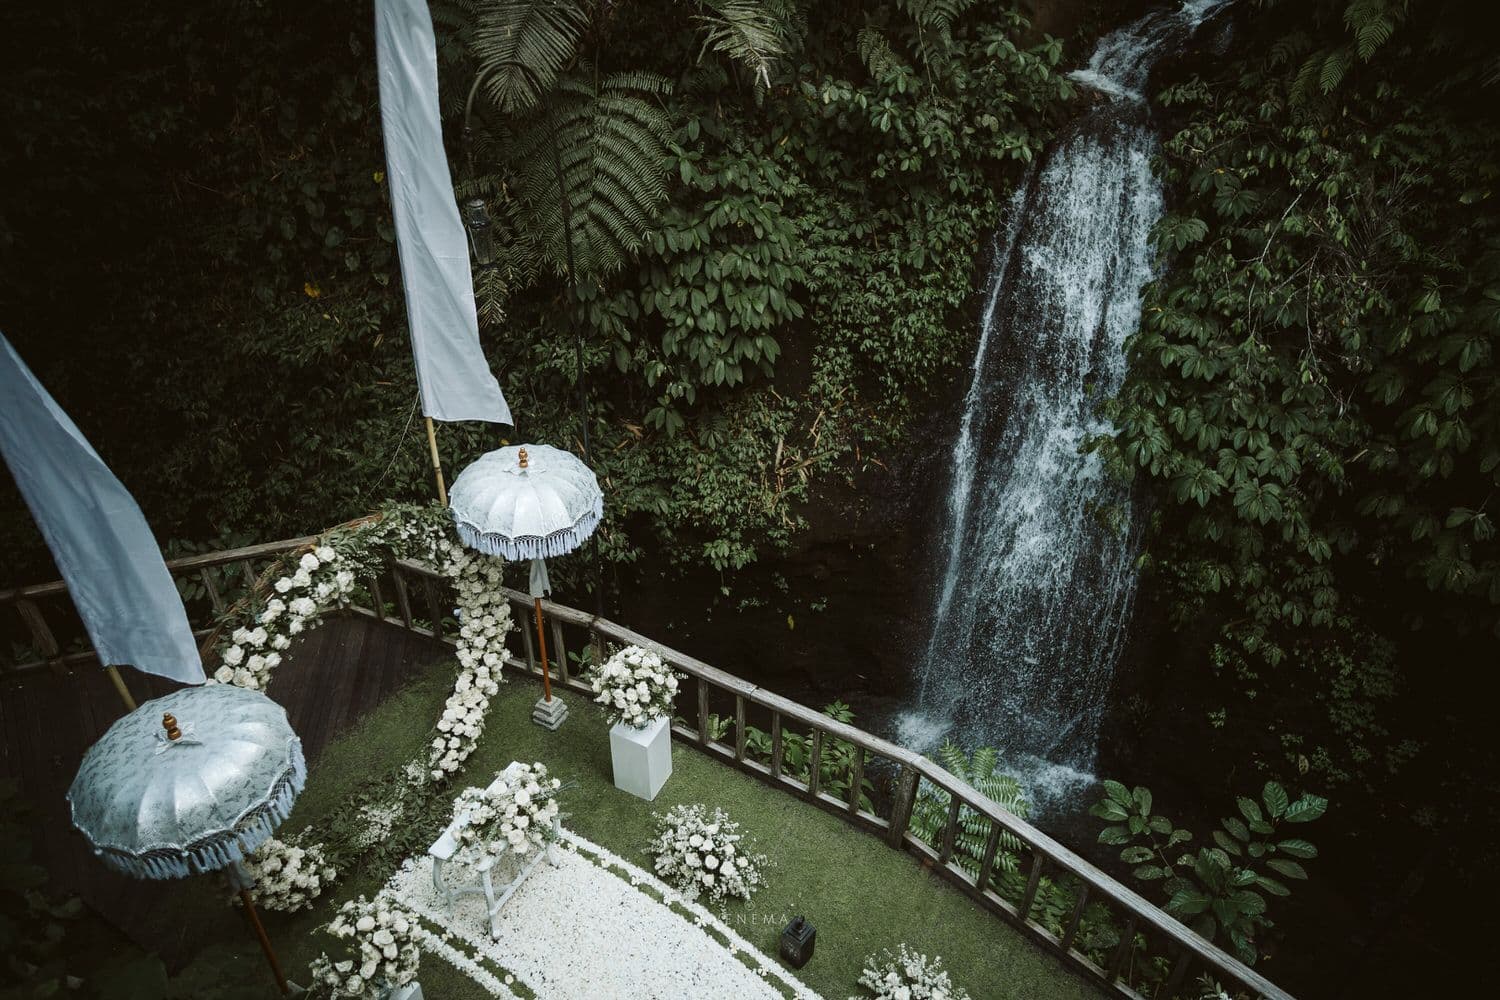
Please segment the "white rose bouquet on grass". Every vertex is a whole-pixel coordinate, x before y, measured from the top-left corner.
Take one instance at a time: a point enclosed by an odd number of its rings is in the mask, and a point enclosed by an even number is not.
[[[717,903],[731,897],[747,900],[764,883],[763,870],[768,859],[747,849],[738,824],[717,807],[711,815],[703,804],[674,806],[666,815],[656,815],[656,834],[646,849],[654,858],[655,873],[691,899],[705,895]]]
[[[613,655],[590,674],[589,683],[596,703],[602,706],[610,725],[622,724],[642,730],[658,718],[670,717],[679,688],[680,674],[664,663],[658,655],[638,646],[628,646]]]
[[[521,766],[494,794],[484,788],[468,787],[454,800],[453,815],[455,820],[466,820],[457,835],[461,845],[477,844],[496,853],[503,847],[523,856],[553,840],[553,822],[558,815],[559,806],[557,796],[561,788],[560,780],[548,776],[545,766],[540,763]]]
[[[303,847],[271,837],[244,860],[244,867],[255,879],[255,899],[265,909],[286,912],[294,912],[311,906],[316,898],[337,879],[337,872],[328,862],[321,843]]]
[[[373,901],[361,896],[344,904],[327,927],[328,934],[351,943],[353,957],[335,962],[325,954],[312,961],[309,968],[315,984],[322,987],[331,997],[372,997],[405,985],[416,977],[420,962],[418,917],[387,897],[377,896]]]
[[[895,955],[888,950],[868,957],[858,984],[867,988],[876,1000],[969,1000],[969,995],[965,990],[955,987],[938,957],[931,958],[910,949],[903,943]],[[865,998],[850,998],[850,1000],[865,1000]]]

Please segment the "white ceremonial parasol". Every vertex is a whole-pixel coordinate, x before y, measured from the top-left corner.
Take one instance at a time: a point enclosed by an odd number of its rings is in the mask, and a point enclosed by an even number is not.
[[[240,863],[267,839],[288,815],[305,782],[306,770],[300,739],[292,729],[283,708],[259,692],[228,685],[188,687],[147,702],[119,720],[88,750],[67,796],[74,823],[107,866],[136,878],[169,879],[224,869],[238,892],[283,993],[289,990],[248,893],[254,882]]]
[[[554,731],[566,717],[566,706],[552,698],[540,599],[550,591],[544,558],[566,554],[582,546],[602,520],[603,498],[595,474],[571,453],[545,445],[508,446],[488,453],[463,470],[453,484],[449,498],[457,532],[464,543],[477,551],[511,560],[531,560],[530,586],[544,681],[544,695],[533,712],[533,720]]]

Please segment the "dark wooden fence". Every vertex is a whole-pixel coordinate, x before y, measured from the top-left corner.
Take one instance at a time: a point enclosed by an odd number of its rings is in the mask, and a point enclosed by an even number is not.
[[[1127,997],[1197,996],[1196,977],[1207,974],[1234,994],[1275,1000],[1292,1000],[1289,994],[1078,855],[927,758],[757,686],[606,619],[544,600],[555,683],[579,693],[590,693],[577,668],[584,662],[598,662],[611,645],[637,645],[652,651],[689,677],[674,738],[825,810],[909,853],[1112,994]],[[62,670],[95,660],[87,647],[63,649],[58,633],[76,642],[79,629],[63,584],[50,583],[0,593],[0,676],[49,666]],[[184,594],[199,640],[209,646],[222,609],[254,591],[262,574],[282,556],[315,541],[301,538],[175,560],[167,563]],[[400,561],[362,583],[350,610],[450,644],[456,628],[445,578],[421,564]],[[506,659],[509,670],[541,677],[530,624],[531,598],[508,588],[521,648]],[[918,803],[941,818],[923,828],[912,821]],[[838,759],[838,773],[830,776],[826,762]],[[7,649],[22,634],[19,655]]]

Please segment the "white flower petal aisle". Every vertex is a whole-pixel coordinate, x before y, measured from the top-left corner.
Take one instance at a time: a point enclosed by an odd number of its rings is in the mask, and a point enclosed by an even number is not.
[[[430,857],[406,862],[384,890],[438,931],[427,946],[499,997],[511,995],[503,986],[506,975],[527,986],[539,1000],[575,1000],[580,997],[695,998],[699,1000],[818,999],[816,995],[776,961],[761,953],[701,905],[687,899],[645,871],[565,829],[560,868],[543,867],[517,891],[501,912],[499,940],[490,938],[481,897],[458,900],[450,915],[433,891]]]

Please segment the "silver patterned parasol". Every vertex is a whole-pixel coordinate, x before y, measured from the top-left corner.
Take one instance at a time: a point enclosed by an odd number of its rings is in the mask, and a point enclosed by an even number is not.
[[[238,893],[283,994],[289,989],[248,893],[254,883],[240,862],[267,840],[288,814],[307,777],[301,741],[291,727],[283,708],[261,693],[228,685],[187,687],[147,703],[120,719],[88,750],[67,796],[73,821],[108,867],[139,878],[167,879],[224,869]]]
[[[146,703],[119,720],[88,751],[68,795],[74,822],[107,865],[134,877],[164,879],[217,870],[240,861],[265,841],[288,813],[307,776],[301,742],[288,723],[284,709],[261,693],[227,685],[185,688]],[[164,727],[163,716],[181,720],[180,726]]]
[[[574,455],[547,445],[509,446],[489,452],[464,469],[454,482],[448,498],[458,533],[467,546],[481,552],[511,560],[541,559],[563,555],[580,547],[594,531],[602,516],[602,495],[595,474]]]
[[[603,498],[595,474],[581,461],[569,453],[543,444],[503,447],[486,454],[462,471],[454,483],[449,498],[457,532],[465,544],[481,552],[511,560],[531,560],[530,585],[545,692],[533,711],[533,721],[555,731],[566,717],[566,705],[552,698],[540,599],[551,590],[544,559],[576,550],[590,537],[602,518]]]

